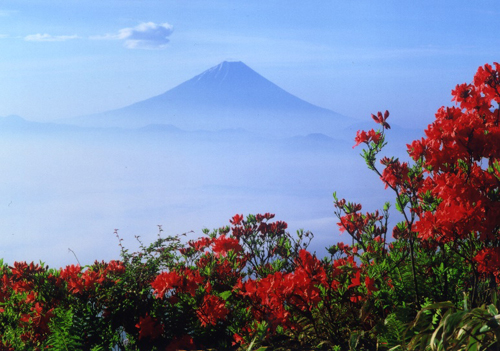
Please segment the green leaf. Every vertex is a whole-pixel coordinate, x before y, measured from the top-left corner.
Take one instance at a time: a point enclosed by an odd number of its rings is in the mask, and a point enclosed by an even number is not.
[[[487,326],[491,329],[496,330],[500,327],[499,321],[500,317],[500,315],[495,315],[487,321],[486,326]]]
[[[404,212],[404,209],[410,200],[408,196],[404,195],[403,195],[398,196],[398,197],[395,205],[397,210],[402,213]]]
[[[487,325],[485,325],[481,327],[479,331],[479,333],[482,333],[480,334],[488,332],[492,329]]]
[[[495,305],[491,304],[488,306],[488,310],[491,315],[494,316],[498,315],[498,310]]]
[[[219,294],[219,295],[223,300],[227,300],[231,295],[233,293],[229,290],[227,291],[225,291]]]
[[[459,311],[454,313],[447,316],[444,321],[444,331],[443,338],[451,336],[459,326],[462,327],[461,323],[464,316],[467,312],[463,311]]]
[[[455,306],[452,302],[448,301],[444,301],[446,302],[440,302],[431,304],[425,307],[424,310],[436,309],[449,308],[455,308]]]
[[[359,342],[359,341],[363,334],[363,332],[354,332],[353,334],[352,332],[349,342],[349,349],[353,351],[355,351]]]

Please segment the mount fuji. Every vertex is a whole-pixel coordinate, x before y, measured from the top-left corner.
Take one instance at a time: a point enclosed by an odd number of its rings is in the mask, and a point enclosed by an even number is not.
[[[86,127],[106,127],[139,128],[151,125],[172,125],[185,130],[201,130],[244,129],[249,131],[284,136],[303,135],[320,132],[332,136],[355,121],[330,110],[313,105],[287,92],[257,73],[242,62],[229,62],[225,61],[162,94],[119,109],[92,115],[67,119],[65,123]]]

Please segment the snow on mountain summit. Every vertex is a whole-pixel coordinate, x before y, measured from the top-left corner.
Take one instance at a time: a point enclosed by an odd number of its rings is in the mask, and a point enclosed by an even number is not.
[[[240,61],[233,61],[229,62],[225,61],[218,65],[211,68],[205,71],[199,75],[194,78],[198,81],[209,80],[214,80],[223,81],[228,75],[230,71],[237,71],[248,70],[254,72],[250,68]]]
[[[215,130],[227,128],[242,128],[256,132],[268,129],[279,135],[289,136],[298,134],[319,132],[333,134],[341,127],[349,124],[351,120],[332,111],[311,104],[289,93],[256,72],[241,61],[224,61],[162,94],[120,109],[89,116],[78,117],[67,122],[84,126],[138,128],[151,124],[170,124],[185,130]]]

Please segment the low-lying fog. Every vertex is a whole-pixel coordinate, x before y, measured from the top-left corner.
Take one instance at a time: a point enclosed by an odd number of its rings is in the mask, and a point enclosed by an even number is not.
[[[332,192],[337,191],[340,197],[363,203],[365,209],[381,208],[384,202],[394,198],[374,173],[369,171],[359,154],[362,147],[352,149],[354,135],[348,135],[341,141],[320,135],[275,140],[240,131],[186,133],[153,127],[141,131],[47,132],[43,133],[7,132],[0,134],[0,255],[9,265],[16,261],[42,261],[52,267],[59,267],[77,262],[70,249],[74,251],[83,266],[97,260],[119,259],[120,250],[113,230],[117,229],[127,248],[137,249],[136,234],[146,243],[153,242],[158,232],[158,225],[162,225],[165,236],[190,232],[188,238],[201,237],[203,228],[212,229],[227,225],[234,214],[276,213],[276,218],[288,222],[291,233],[302,228],[316,234],[310,250],[325,254],[324,247],[342,240],[350,242],[348,236],[340,236],[334,215]]]

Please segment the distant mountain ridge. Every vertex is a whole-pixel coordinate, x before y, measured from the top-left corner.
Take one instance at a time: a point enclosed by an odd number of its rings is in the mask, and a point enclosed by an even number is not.
[[[107,127],[140,128],[152,124],[168,124],[186,130],[217,130],[227,128],[241,128],[255,132],[266,132],[283,136],[302,135],[319,132],[333,136],[342,128],[353,123],[353,120],[329,110],[314,105],[292,95],[260,75],[242,62],[224,62],[211,68],[162,94],[119,109],[88,116],[82,116],[66,120],[65,123],[88,127]]]

